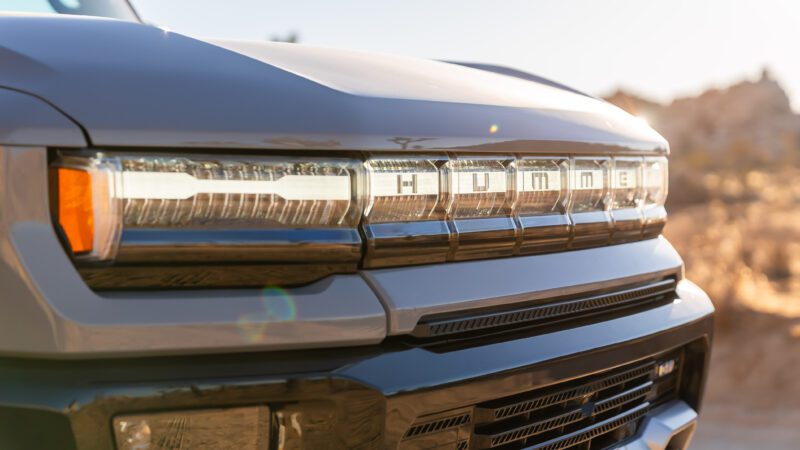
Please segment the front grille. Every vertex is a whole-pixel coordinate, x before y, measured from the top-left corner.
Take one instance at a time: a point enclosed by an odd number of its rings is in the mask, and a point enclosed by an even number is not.
[[[540,304],[499,311],[494,311],[457,317],[424,320],[413,330],[412,335],[419,338],[438,338],[490,329],[527,327],[545,323],[549,324],[568,319],[572,320],[615,310],[634,306],[655,305],[668,299],[675,289],[676,283],[673,278],[610,292],[564,299],[556,299],[545,304]]]
[[[679,351],[554,385],[480,403],[469,407],[419,419],[406,431],[400,449],[443,448],[518,450],[526,449],[549,450],[600,450],[624,441],[635,434],[642,419],[651,408],[677,396],[682,359]]]
[[[452,416],[419,424],[411,427],[405,434],[405,438],[411,438],[415,436],[433,433],[445,429],[449,429],[469,423],[471,420],[471,416],[468,412],[460,415]]]

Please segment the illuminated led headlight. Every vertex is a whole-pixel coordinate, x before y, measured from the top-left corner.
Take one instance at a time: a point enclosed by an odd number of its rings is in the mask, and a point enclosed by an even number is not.
[[[359,267],[370,268],[453,261],[557,251],[625,242],[659,235],[666,219],[667,165],[666,157],[608,156],[433,154],[368,154],[362,158],[324,157],[183,155],[84,151],[60,153],[52,166],[55,220],[85,279],[94,287],[143,287],[169,285],[177,280],[181,286],[299,284],[339,272],[353,272]]]
[[[512,217],[513,197],[514,158],[507,156],[496,156],[486,157],[466,155],[449,160],[447,164],[449,179],[448,186],[449,202],[447,210],[457,237],[457,246],[449,257],[454,260],[459,260],[512,255],[515,244],[515,225]]]
[[[644,219],[643,238],[659,236],[666,222],[667,214],[664,206],[667,198],[668,190],[668,167],[667,158],[663,157],[644,157],[643,175],[644,195],[642,208]]]
[[[210,157],[204,156],[110,155],[96,154],[65,156],[55,165],[58,182],[58,221],[77,260],[89,262],[137,263],[142,262],[195,263],[232,262],[284,262],[288,263],[331,262],[357,264],[360,257],[360,238],[357,230],[362,208],[356,187],[362,170],[360,161],[334,158],[304,159],[269,157]]]

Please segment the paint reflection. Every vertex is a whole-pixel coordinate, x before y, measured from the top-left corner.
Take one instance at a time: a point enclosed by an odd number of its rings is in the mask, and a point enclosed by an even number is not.
[[[240,317],[238,321],[238,325],[239,329],[248,340],[253,343],[262,342],[266,339],[266,331],[268,323],[295,321],[297,312],[296,305],[291,295],[285,290],[279,287],[270,286],[262,290],[261,299],[262,310],[256,313],[245,314]]]

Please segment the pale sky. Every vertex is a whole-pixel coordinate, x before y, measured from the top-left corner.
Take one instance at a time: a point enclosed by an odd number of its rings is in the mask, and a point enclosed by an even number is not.
[[[800,111],[800,1],[796,0],[604,0],[280,0],[131,0],[145,19],[187,35],[258,40],[298,32],[301,43],[366,50],[436,59],[497,63],[536,73],[593,94],[603,95],[620,86],[657,100],[668,101],[677,96],[692,95],[712,86],[720,88],[745,78],[756,79],[766,65],[788,91],[796,111]]]

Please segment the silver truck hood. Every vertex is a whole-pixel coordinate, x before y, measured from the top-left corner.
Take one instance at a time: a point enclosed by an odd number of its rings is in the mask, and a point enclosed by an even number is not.
[[[226,41],[203,41],[142,24],[96,18],[43,15],[0,15],[0,86],[32,94],[50,103],[81,126],[93,146],[115,146],[313,149],[461,149],[481,151],[560,151],[581,152],[645,150],[663,152],[668,148],[664,139],[645,124],[601,100],[527,80],[443,62],[291,44]]]

